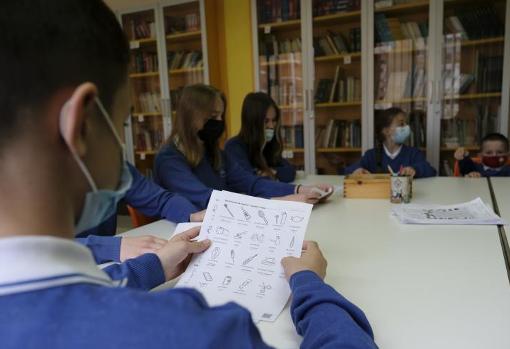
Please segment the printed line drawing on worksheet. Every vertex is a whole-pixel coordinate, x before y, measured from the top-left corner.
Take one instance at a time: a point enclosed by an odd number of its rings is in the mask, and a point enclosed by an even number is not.
[[[290,290],[280,262],[283,257],[290,256],[299,257],[311,211],[312,205],[294,202],[268,200],[224,191],[213,191],[198,239],[210,239],[212,244],[206,252],[195,256],[178,282],[176,287],[193,287],[201,291],[210,305],[218,305],[233,301],[245,306],[252,314],[254,320],[275,321],[285,305],[290,295]]]

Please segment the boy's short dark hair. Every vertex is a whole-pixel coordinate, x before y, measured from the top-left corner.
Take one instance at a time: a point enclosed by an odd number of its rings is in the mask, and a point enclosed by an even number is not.
[[[100,0],[14,0],[16,1],[0,1],[0,145],[15,134],[20,124],[38,116],[31,112],[44,105],[51,95],[61,88],[72,87],[87,81],[94,82],[98,86],[99,97],[109,110],[116,91],[126,81],[129,58],[129,47],[124,34],[113,12]]]
[[[483,138],[481,142],[481,148],[483,148],[484,143],[488,141],[499,141],[503,143],[505,147],[505,149],[508,153],[509,147],[509,142],[508,138],[503,135],[499,133],[491,133],[489,134],[488,134],[484,137]]]

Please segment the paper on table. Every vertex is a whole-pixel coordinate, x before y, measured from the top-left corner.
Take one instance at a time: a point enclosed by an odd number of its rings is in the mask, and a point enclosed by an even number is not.
[[[199,236],[199,241],[208,238],[214,242],[205,253],[195,256],[178,282],[177,287],[192,287],[201,291],[210,305],[217,305],[232,301],[239,303],[250,311],[254,320],[274,321],[282,311],[290,295],[290,289],[280,262],[283,257],[290,256],[300,257],[302,245],[312,206],[308,204],[294,202],[270,200],[227,192],[213,191]]]
[[[464,224],[469,225],[504,225],[507,223],[498,216],[479,198],[468,202],[452,205],[400,205],[392,208],[392,213],[399,219],[401,223],[408,224],[427,224],[450,225],[460,225]]]

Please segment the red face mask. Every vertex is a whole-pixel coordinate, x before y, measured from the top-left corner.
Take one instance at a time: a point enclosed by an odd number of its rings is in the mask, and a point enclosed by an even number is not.
[[[483,156],[482,159],[482,163],[486,166],[492,168],[498,168],[503,166],[507,163],[508,157],[508,156],[504,155],[506,156]]]

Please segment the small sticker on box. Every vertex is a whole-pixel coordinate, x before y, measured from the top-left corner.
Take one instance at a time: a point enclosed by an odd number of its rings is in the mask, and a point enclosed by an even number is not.
[[[130,49],[137,49],[141,46],[140,45],[139,41],[135,40],[136,41],[130,41]]]
[[[138,122],[144,122],[144,116],[142,115],[138,115]]]
[[[264,25],[264,34],[269,34],[271,31],[271,27],[270,25],[266,25],[265,27]]]
[[[143,151],[141,154],[140,152],[140,158],[141,160],[145,160],[146,159],[146,155]]]
[[[351,56],[349,55],[345,56],[344,55],[343,62],[344,60],[344,64],[351,64]]]

